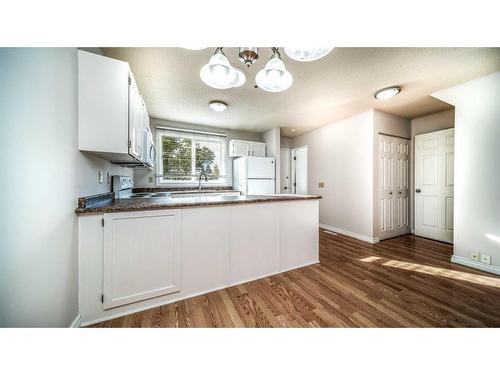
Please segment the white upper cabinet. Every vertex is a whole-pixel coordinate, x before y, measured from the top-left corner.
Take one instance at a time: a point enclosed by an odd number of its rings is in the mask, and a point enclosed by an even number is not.
[[[250,154],[250,143],[245,141],[233,140],[232,139],[229,143],[229,156],[249,156]]]
[[[266,156],[266,144],[261,142],[255,142],[240,140],[231,140],[229,143],[229,157],[254,156],[262,156],[262,157]]]
[[[251,156],[255,156],[264,157],[266,156],[266,144],[264,143],[253,142],[252,144],[251,142]]]
[[[130,140],[128,153],[138,160],[143,160],[143,135],[145,127],[144,116],[145,107],[144,105],[135,81],[132,74],[130,74],[129,97],[129,140]]]
[[[143,110],[143,102],[130,69],[128,63],[83,51],[78,51],[78,120],[79,150],[91,152],[111,161],[119,163],[132,163],[142,162],[143,156],[143,137],[145,126]]]

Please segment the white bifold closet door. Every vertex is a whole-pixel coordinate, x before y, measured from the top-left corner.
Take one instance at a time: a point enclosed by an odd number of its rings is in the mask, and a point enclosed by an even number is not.
[[[454,190],[454,128],[415,136],[415,235],[451,243],[453,242],[453,212]]]
[[[380,232],[379,236],[381,240],[409,233],[409,140],[379,134],[379,141],[379,220]]]

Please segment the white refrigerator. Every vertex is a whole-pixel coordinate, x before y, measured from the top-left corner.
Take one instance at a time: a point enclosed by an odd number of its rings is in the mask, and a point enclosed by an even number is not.
[[[245,195],[256,195],[275,194],[275,176],[276,172],[275,163],[275,158],[271,157],[241,157],[233,160],[233,187],[241,192]]]

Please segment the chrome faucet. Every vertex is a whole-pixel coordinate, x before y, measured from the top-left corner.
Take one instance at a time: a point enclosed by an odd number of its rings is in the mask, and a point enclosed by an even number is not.
[[[201,184],[202,176],[204,176],[205,180],[206,183],[208,180],[207,174],[205,172],[201,172],[199,176],[199,185],[198,190],[201,191]]]

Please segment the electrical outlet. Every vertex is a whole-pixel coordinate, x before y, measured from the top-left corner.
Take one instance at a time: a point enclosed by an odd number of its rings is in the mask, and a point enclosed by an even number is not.
[[[149,177],[148,179],[149,183],[153,183],[153,177]]]
[[[469,257],[470,259],[475,261],[479,261],[479,255],[478,251],[475,251],[471,250],[470,253]]]
[[[98,181],[99,183],[103,183],[103,172],[101,171],[99,171],[98,176]]]
[[[490,264],[491,264],[491,256],[487,254],[480,254],[480,259],[481,263]]]
[[[325,183],[323,182],[319,182],[318,185],[319,188],[324,188],[325,187]]]

